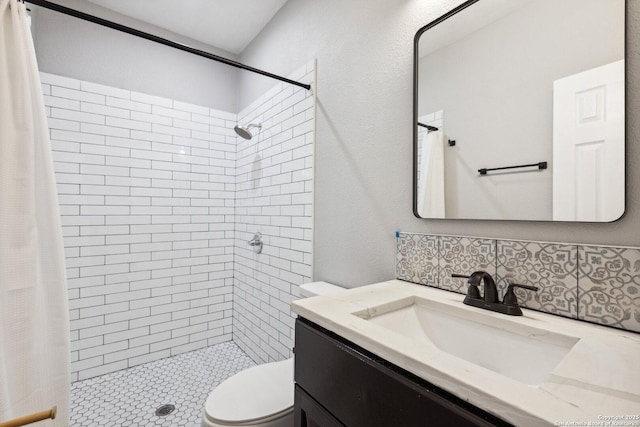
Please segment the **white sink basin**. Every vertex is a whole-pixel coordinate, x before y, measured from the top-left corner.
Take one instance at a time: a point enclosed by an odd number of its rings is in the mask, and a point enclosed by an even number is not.
[[[430,343],[441,351],[531,386],[537,386],[543,383],[548,376],[578,341],[578,338],[567,336],[513,322],[507,315],[460,308],[417,297],[408,297],[379,306],[352,313],[361,318],[415,341]]]

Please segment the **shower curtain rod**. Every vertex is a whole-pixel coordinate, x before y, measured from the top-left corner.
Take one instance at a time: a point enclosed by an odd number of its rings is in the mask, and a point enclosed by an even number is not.
[[[46,8],[61,13],[94,23],[132,35],[174,48],[238,68],[265,76],[310,90],[311,86],[307,84],[296,81],[262,70],[216,55],[197,49],[151,34],[107,20],[73,9],[45,0],[23,0],[23,2]]]
[[[421,123],[422,122],[417,122],[417,125],[421,127],[428,128],[426,129],[430,132],[433,131],[437,131],[440,129],[437,127],[433,126]]]

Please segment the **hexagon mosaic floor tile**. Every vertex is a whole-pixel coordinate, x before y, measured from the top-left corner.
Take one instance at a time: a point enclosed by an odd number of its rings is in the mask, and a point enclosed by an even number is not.
[[[255,364],[238,346],[231,342],[227,342],[218,345],[168,358],[102,376],[73,383],[71,389],[71,427],[117,426],[134,427],[160,426],[165,427],[199,427],[203,408],[206,399],[215,386],[230,376]],[[165,404],[175,405],[175,410],[167,416],[157,416],[154,411]]]

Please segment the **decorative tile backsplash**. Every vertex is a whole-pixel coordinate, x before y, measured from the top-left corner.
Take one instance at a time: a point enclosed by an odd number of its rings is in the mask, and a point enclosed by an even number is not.
[[[630,248],[618,248],[587,246],[579,246],[578,318],[619,328],[640,331],[640,249]]]
[[[496,280],[500,296],[505,293],[508,284],[513,283],[527,284],[539,287],[537,292],[526,291],[522,289],[515,289],[520,306],[573,318],[577,318],[577,286],[576,279],[578,251],[576,245],[568,245],[549,243],[510,241],[497,240],[497,276]]]
[[[537,286],[540,291],[534,292],[516,289],[519,304],[526,308],[632,331],[640,332],[640,248],[622,248],[539,242],[504,240],[455,236],[444,236],[415,233],[400,233],[397,242],[397,278],[403,280],[465,294],[467,289],[466,279],[452,279],[452,273],[464,274],[483,269],[495,277],[501,298],[510,282]]]
[[[439,236],[439,258],[438,262],[439,270],[439,278],[438,287],[449,290],[461,293],[466,293],[466,280],[457,278],[452,278],[452,274],[456,273],[461,274],[481,270],[486,271],[494,277],[496,274],[496,253],[495,240],[489,239],[477,239],[465,237],[445,236]]]
[[[430,286],[437,286],[438,282],[438,237],[434,236],[414,234],[401,234],[398,240],[398,249],[397,278],[403,280]]]

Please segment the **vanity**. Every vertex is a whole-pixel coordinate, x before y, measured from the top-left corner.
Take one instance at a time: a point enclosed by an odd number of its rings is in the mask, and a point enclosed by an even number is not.
[[[433,236],[398,232],[398,261],[395,280],[293,302],[292,309],[297,314],[295,346],[295,423],[296,427],[371,426],[640,426],[640,322],[637,248],[603,248],[587,245],[508,241],[457,236]],[[421,28],[414,37],[413,150],[413,210],[415,217],[433,220],[475,220],[613,222],[625,212],[625,84],[626,72],[625,27],[626,0],[540,0],[532,1],[468,0]],[[465,300],[461,284],[452,280],[460,271],[487,270],[499,278],[482,295],[472,287]],[[578,319],[609,325],[620,329],[583,322]],[[507,295],[499,302],[496,291]]]
[[[393,280],[346,291],[339,295],[315,297],[294,302],[291,307],[299,316],[296,325],[295,404],[296,426],[476,426],[505,425],[528,426],[560,425],[640,425],[640,375],[637,368],[637,360],[640,353],[640,335],[528,310],[521,316],[511,316],[464,305],[460,294],[399,281]]]

